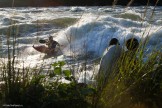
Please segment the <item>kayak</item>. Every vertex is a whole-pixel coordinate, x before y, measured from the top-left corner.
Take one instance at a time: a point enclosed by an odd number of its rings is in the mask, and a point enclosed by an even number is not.
[[[44,45],[36,46],[33,45],[32,47],[39,52],[44,53],[48,55],[53,55],[57,53],[57,52],[59,52],[54,49],[50,49]]]

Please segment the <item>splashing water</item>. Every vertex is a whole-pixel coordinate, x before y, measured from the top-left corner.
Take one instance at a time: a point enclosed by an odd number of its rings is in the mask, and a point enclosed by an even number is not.
[[[32,67],[37,66],[41,66],[42,64],[46,64],[43,68],[49,68],[48,66],[55,61],[64,60],[68,63],[75,65],[79,63],[86,62],[89,67],[94,63],[92,61],[96,58],[101,57],[104,51],[108,46],[109,41],[114,37],[119,39],[120,44],[124,46],[124,41],[131,37],[136,37],[140,41],[144,41],[148,36],[150,39],[146,48],[147,49],[146,53],[149,53],[155,46],[161,51],[162,41],[162,27],[160,23],[162,22],[162,8],[158,6],[154,13],[154,17],[151,18],[152,7],[149,7],[144,17],[145,11],[144,7],[130,7],[126,9],[122,7],[118,7],[114,9],[110,7],[57,7],[55,8],[1,8],[0,15],[0,25],[1,23],[0,32],[0,54],[1,60],[6,58],[8,45],[7,44],[7,37],[9,30],[11,35],[10,38],[11,44],[13,40],[14,40],[12,36],[16,36],[16,57],[19,62],[19,67],[23,65]],[[32,45],[43,45],[38,42],[40,38],[41,39],[47,39],[49,35],[52,35],[56,41],[57,41],[62,45],[61,50],[63,53],[63,55],[59,55],[56,60],[56,57],[45,57],[45,54],[40,53],[36,51],[32,48]],[[91,69],[85,78],[90,79],[92,75]],[[83,81],[83,77],[78,78],[78,80]],[[10,46],[11,52],[13,48],[12,43]],[[83,74],[81,76],[84,76],[84,72]]]

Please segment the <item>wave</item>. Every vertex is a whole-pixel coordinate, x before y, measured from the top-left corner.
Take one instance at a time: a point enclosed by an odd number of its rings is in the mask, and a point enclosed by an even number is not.
[[[162,25],[162,19],[160,20],[155,21],[155,24],[158,25]]]
[[[108,17],[106,17],[102,20],[107,21],[111,23],[113,25],[117,24],[118,25],[129,28],[132,27],[141,27],[139,28],[143,27],[147,27],[149,24],[146,22],[133,21],[128,19],[119,18],[115,18],[110,16]]]
[[[151,34],[149,38],[150,38],[148,44],[150,46],[152,46],[158,49],[161,49],[162,51],[162,36],[161,38],[162,34],[162,29],[160,29],[156,32]]]
[[[119,18],[117,18],[109,16],[99,17],[100,18],[94,20],[94,17],[90,16],[83,17],[83,18],[79,20],[76,24],[69,27],[65,30],[60,32],[57,38],[56,39],[61,43],[66,45],[68,46],[64,49],[64,53],[68,55],[69,54],[73,54],[77,56],[85,56],[90,55],[94,57],[101,56],[103,52],[108,46],[109,41],[114,37],[120,40],[119,41],[124,47],[124,44],[125,40],[130,39],[128,38],[134,37],[138,39],[139,41],[146,37],[147,37],[149,30],[149,23]],[[157,32],[155,30],[156,27],[154,27],[150,33],[151,35],[154,31],[155,33],[156,38],[152,38],[155,36],[152,37],[150,42],[156,44],[149,44],[153,46],[158,45],[158,44],[158,42],[156,40],[158,36],[161,40],[161,31]],[[162,43],[159,44],[160,45],[162,45]],[[162,42],[162,40],[159,41]],[[156,43],[154,42],[155,40],[156,42]]]
[[[31,22],[34,23],[38,23],[43,24],[41,23],[46,24],[44,23],[49,24],[51,25],[51,24],[56,26],[57,27],[66,27],[71,25],[77,22],[77,20],[79,19],[75,18],[63,17],[65,18],[51,19],[44,19]]]
[[[121,18],[125,19],[129,19],[135,21],[142,21],[143,19],[141,16],[141,14],[137,12],[130,10],[127,11],[118,15],[115,16]]]
[[[71,51],[77,55],[83,55],[92,54],[92,51],[94,55],[91,56],[95,56],[103,54],[102,53],[108,45],[108,40],[109,40],[113,37],[113,33],[119,28],[115,27],[112,27],[107,24],[107,23],[99,21],[94,22],[92,21],[93,22],[82,23],[82,24],[78,26],[77,24],[74,26],[69,27],[64,33],[65,34],[61,34],[62,36],[64,35],[64,39],[61,39],[61,41],[64,40],[68,40],[66,41],[68,46],[67,47],[65,50],[66,53]]]
[[[27,18],[17,15],[16,16],[12,16],[11,18],[17,20],[25,20]]]
[[[11,34],[12,35],[18,35],[19,37],[22,36],[27,36],[25,35],[31,36],[28,34],[31,34],[36,32],[43,31],[41,32],[51,30],[52,27],[53,29],[53,25],[38,23],[37,25],[36,23],[32,24],[31,23],[27,24],[23,23],[25,24],[15,24],[3,27],[0,28],[0,34],[7,35],[9,31]]]
[[[35,7],[31,8],[32,7],[26,8],[22,7],[18,7],[15,9],[19,12],[24,13],[39,13],[44,12],[44,8],[33,8]]]
[[[19,21],[9,18],[3,18],[1,21],[3,26],[4,25],[8,25],[15,24],[19,23]]]
[[[84,7],[71,7],[70,11],[73,12],[81,12],[86,10],[86,8]]]

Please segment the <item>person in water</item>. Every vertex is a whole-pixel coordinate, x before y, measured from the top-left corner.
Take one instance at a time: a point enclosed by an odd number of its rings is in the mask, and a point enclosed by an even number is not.
[[[48,41],[46,42],[46,46],[47,45],[49,49],[55,49],[57,45],[58,45],[60,44],[56,41],[52,39],[54,38],[51,36],[50,36]]]
[[[135,38],[131,38],[126,41],[126,46],[129,51],[136,51],[138,49],[139,45],[139,43],[137,39]]]
[[[128,60],[129,58],[130,63],[132,60],[133,62],[132,66],[135,65],[139,64],[137,63],[138,61],[137,56],[139,44],[138,40],[135,38],[131,38],[126,41],[126,46],[128,50],[128,51],[125,52],[125,56]]]
[[[117,61],[121,54],[122,50],[122,48],[119,43],[118,39],[114,38],[113,37],[109,43],[109,47],[104,51],[103,56],[101,59],[99,71],[97,79],[98,79],[98,82],[101,87],[102,88],[107,81],[107,80],[109,76],[112,72],[114,67],[115,67]]]
[[[137,39],[135,38],[131,38],[127,40],[125,44],[127,49],[129,49],[127,51],[123,53],[124,57],[131,60],[134,58],[136,58],[137,48],[138,50],[139,44],[139,43]],[[124,60],[124,59],[123,58],[123,60]]]
[[[129,73],[131,75],[135,75],[133,74],[137,73],[138,68],[142,67],[141,66],[141,61],[139,60],[137,54],[138,56],[138,51],[139,43],[137,39],[135,38],[131,38],[127,40],[125,44],[127,49],[128,49],[127,51],[123,52],[120,58],[119,59],[120,62],[116,65],[118,65],[118,69],[122,72],[120,73],[124,72],[125,74],[123,75],[126,75],[127,72],[127,74]]]
[[[54,53],[55,51],[56,53],[58,49],[56,47],[57,45],[60,46],[58,42],[52,39],[54,38],[51,36],[50,35],[48,42],[47,40],[46,44],[48,47],[48,55],[50,55]]]

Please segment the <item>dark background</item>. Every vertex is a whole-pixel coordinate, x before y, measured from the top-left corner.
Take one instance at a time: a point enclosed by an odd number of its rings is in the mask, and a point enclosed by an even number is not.
[[[40,7],[57,6],[112,6],[112,5],[114,2],[114,0],[18,0],[14,0],[14,4],[13,5],[13,0],[0,0],[0,7],[13,7],[11,6],[18,7],[38,7],[36,6]],[[147,3],[150,5],[154,6],[156,4],[157,0],[136,0],[132,0],[133,2],[132,1],[131,6],[136,6],[147,5]],[[117,2],[116,5],[121,5],[126,6],[131,0],[115,0]],[[156,5],[162,6],[162,0],[159,0],[158,4]],[[147,2],[149,1],[149,3]]]

